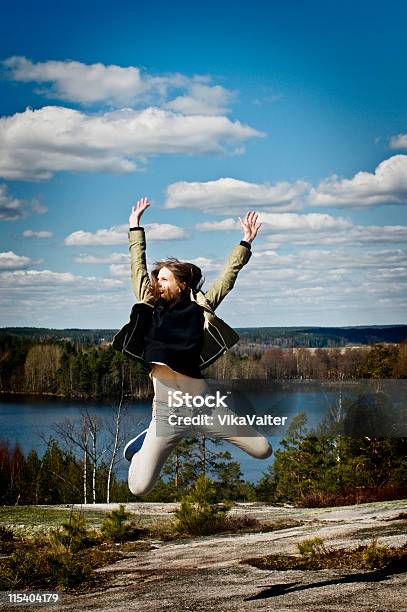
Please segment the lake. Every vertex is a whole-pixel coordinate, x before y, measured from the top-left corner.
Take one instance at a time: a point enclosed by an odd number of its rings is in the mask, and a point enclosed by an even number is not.
[[[56,429],[66,427],[67,421],[77,424],[81,423],[81,412],[86,409],[90,415],[95,416],[99,421],[102,441],[103,431],[107,431],[113,420],[117,404],[97,402],[81,402],[49,398],[17,397],[0,399],[0,438],[8,440],[11,445],[18,442],[25,454],[34,448],[40,455],[44,452],[50,438],[57,438]],[[287,415],[288,419],[285,427],[275,427],[268,431],[267,435],[274,449],[278,448],[280,441],[285,434],[292,417],[302,411],[306,412],[309,426],[315,426],[325,412],[337,399],[337,393],[333,391],[309,391],[294,390],[270,394],[266,392],[251,392],[250,399],[255,408],[257,414]],[[136,401],[132,400],[123,405],[123,437],[126,441],[147,427],[151,416],[151,401]],[[231,444],[223,442],[215,449],[230,452],[234,459],[240,463],[244,479],[255,482],[261,477],[269,464],[273,462],[273,456],[265,460],[254,459]],[[118,468],[118,473],[121,478],[126,478],[127,463],[123,459]]]

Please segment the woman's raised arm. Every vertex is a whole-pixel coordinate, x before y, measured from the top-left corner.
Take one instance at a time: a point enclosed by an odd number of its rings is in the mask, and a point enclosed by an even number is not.
[[[147,198],[142,198],[132,208],[129,219],[129,245],[131,265],[131,279],[134,292],[138,301],[149,303],[155,302],[152,291],[146,263],[146,246],[144,230],[139,224],[141,217],[150,204]]]
[[[258,221],[258,214],[254,211],[248,211],[243,219],[239,218],[244,234],[242,242],[234,247],[221,274],[212,284],[205,294],[206,299],[214,311],[226,296],[233,288],[238,274],[241,269],[249,260],[251,256],[251,243],[256,237],[258,231],[261,225]]]

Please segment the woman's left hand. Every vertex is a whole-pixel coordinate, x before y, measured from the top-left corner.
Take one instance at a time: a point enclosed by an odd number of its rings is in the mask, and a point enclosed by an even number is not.
[[[256,237],[258,231],[261,226],[261,223],[258,223],[258,214],[254,211],[248,211],[245,216],[243,220],[239,217],[239,220],[243,229],[244,235],[243,240],[251,244]]]

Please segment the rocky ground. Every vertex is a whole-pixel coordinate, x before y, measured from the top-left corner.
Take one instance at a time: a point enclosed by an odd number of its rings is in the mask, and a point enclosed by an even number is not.
[[[211,536],[171,542],[153,542],[150,550],[130,553],[117,563],[99,570],[100,584],[91,592],[79,594],[64,594],[58,610],[69,612],[88,610],[108,612],[139,610],[144,612],[225,611],[269,611],[278,612],[308,610],[314,612],[350,612],[357,611],[370,612],[407,611],[407,573],[393,573],[383,570],[361,572],[333,570],[307,571],[267,571],[258,569],[243,562],[249,558],[274,553],[296,553],[296,543],[310,537],[320,536],[329,546],[342,547],[366,543],[376,536],[379,542],[394,546],[403,544],[407,541],[406,520],[395,518],[401,513],[407,513],[407,501],[392,501],[337,508],[315,509],[278,508],[257,504],[238,504],[232,511],[239,514],[254,514],[258,519],[272,520],[289,518],[304,521],[302,526],[272,532],[233,536]],[[127,509],[144,517],[170,516],[176,504],[154,504],[136,503],[127,505]],[[93,511],[112,509],[113,505],[91,506]]]

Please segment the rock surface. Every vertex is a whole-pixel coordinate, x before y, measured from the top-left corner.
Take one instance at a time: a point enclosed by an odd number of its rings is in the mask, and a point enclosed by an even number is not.
[[[335,547],[350,546],[369,542],[375,535],[380,542],[395,546],[406,543],[405,521],[393,520],[402,512],[407,512],[407,501],[392,501],[337,508],[319,509],[276,508],[259,504],[237,504],[232,511],[239,514],[252,514],[260,519],[271,520],[290,518],[304,521],[305,525],[273,532],[233,536],[213,536],[169,543],[154,542],[152,550],[132,553],[118,562],[98,571],[105,578],[94,592],[74,595],[66,593],[58,610],[69,612],[88,610],[111,612],[138,610],[145,612],[221,611],[252,611],[295,612],[299,611],[326,612],[386,612],[407,610],[407,574],[382,571],[345,571],[335,570],[305,571],[266,571],[240,563],[248,558],[273,553],[296,553],[296,542],[310,537],[321,536],[328,545]],[[127,504],[127,509],[137,514],[150,515],[167,514],[175,509],[175,504],[138,504]],[[100,510],[107,510],[106,505],[101,505]]]

